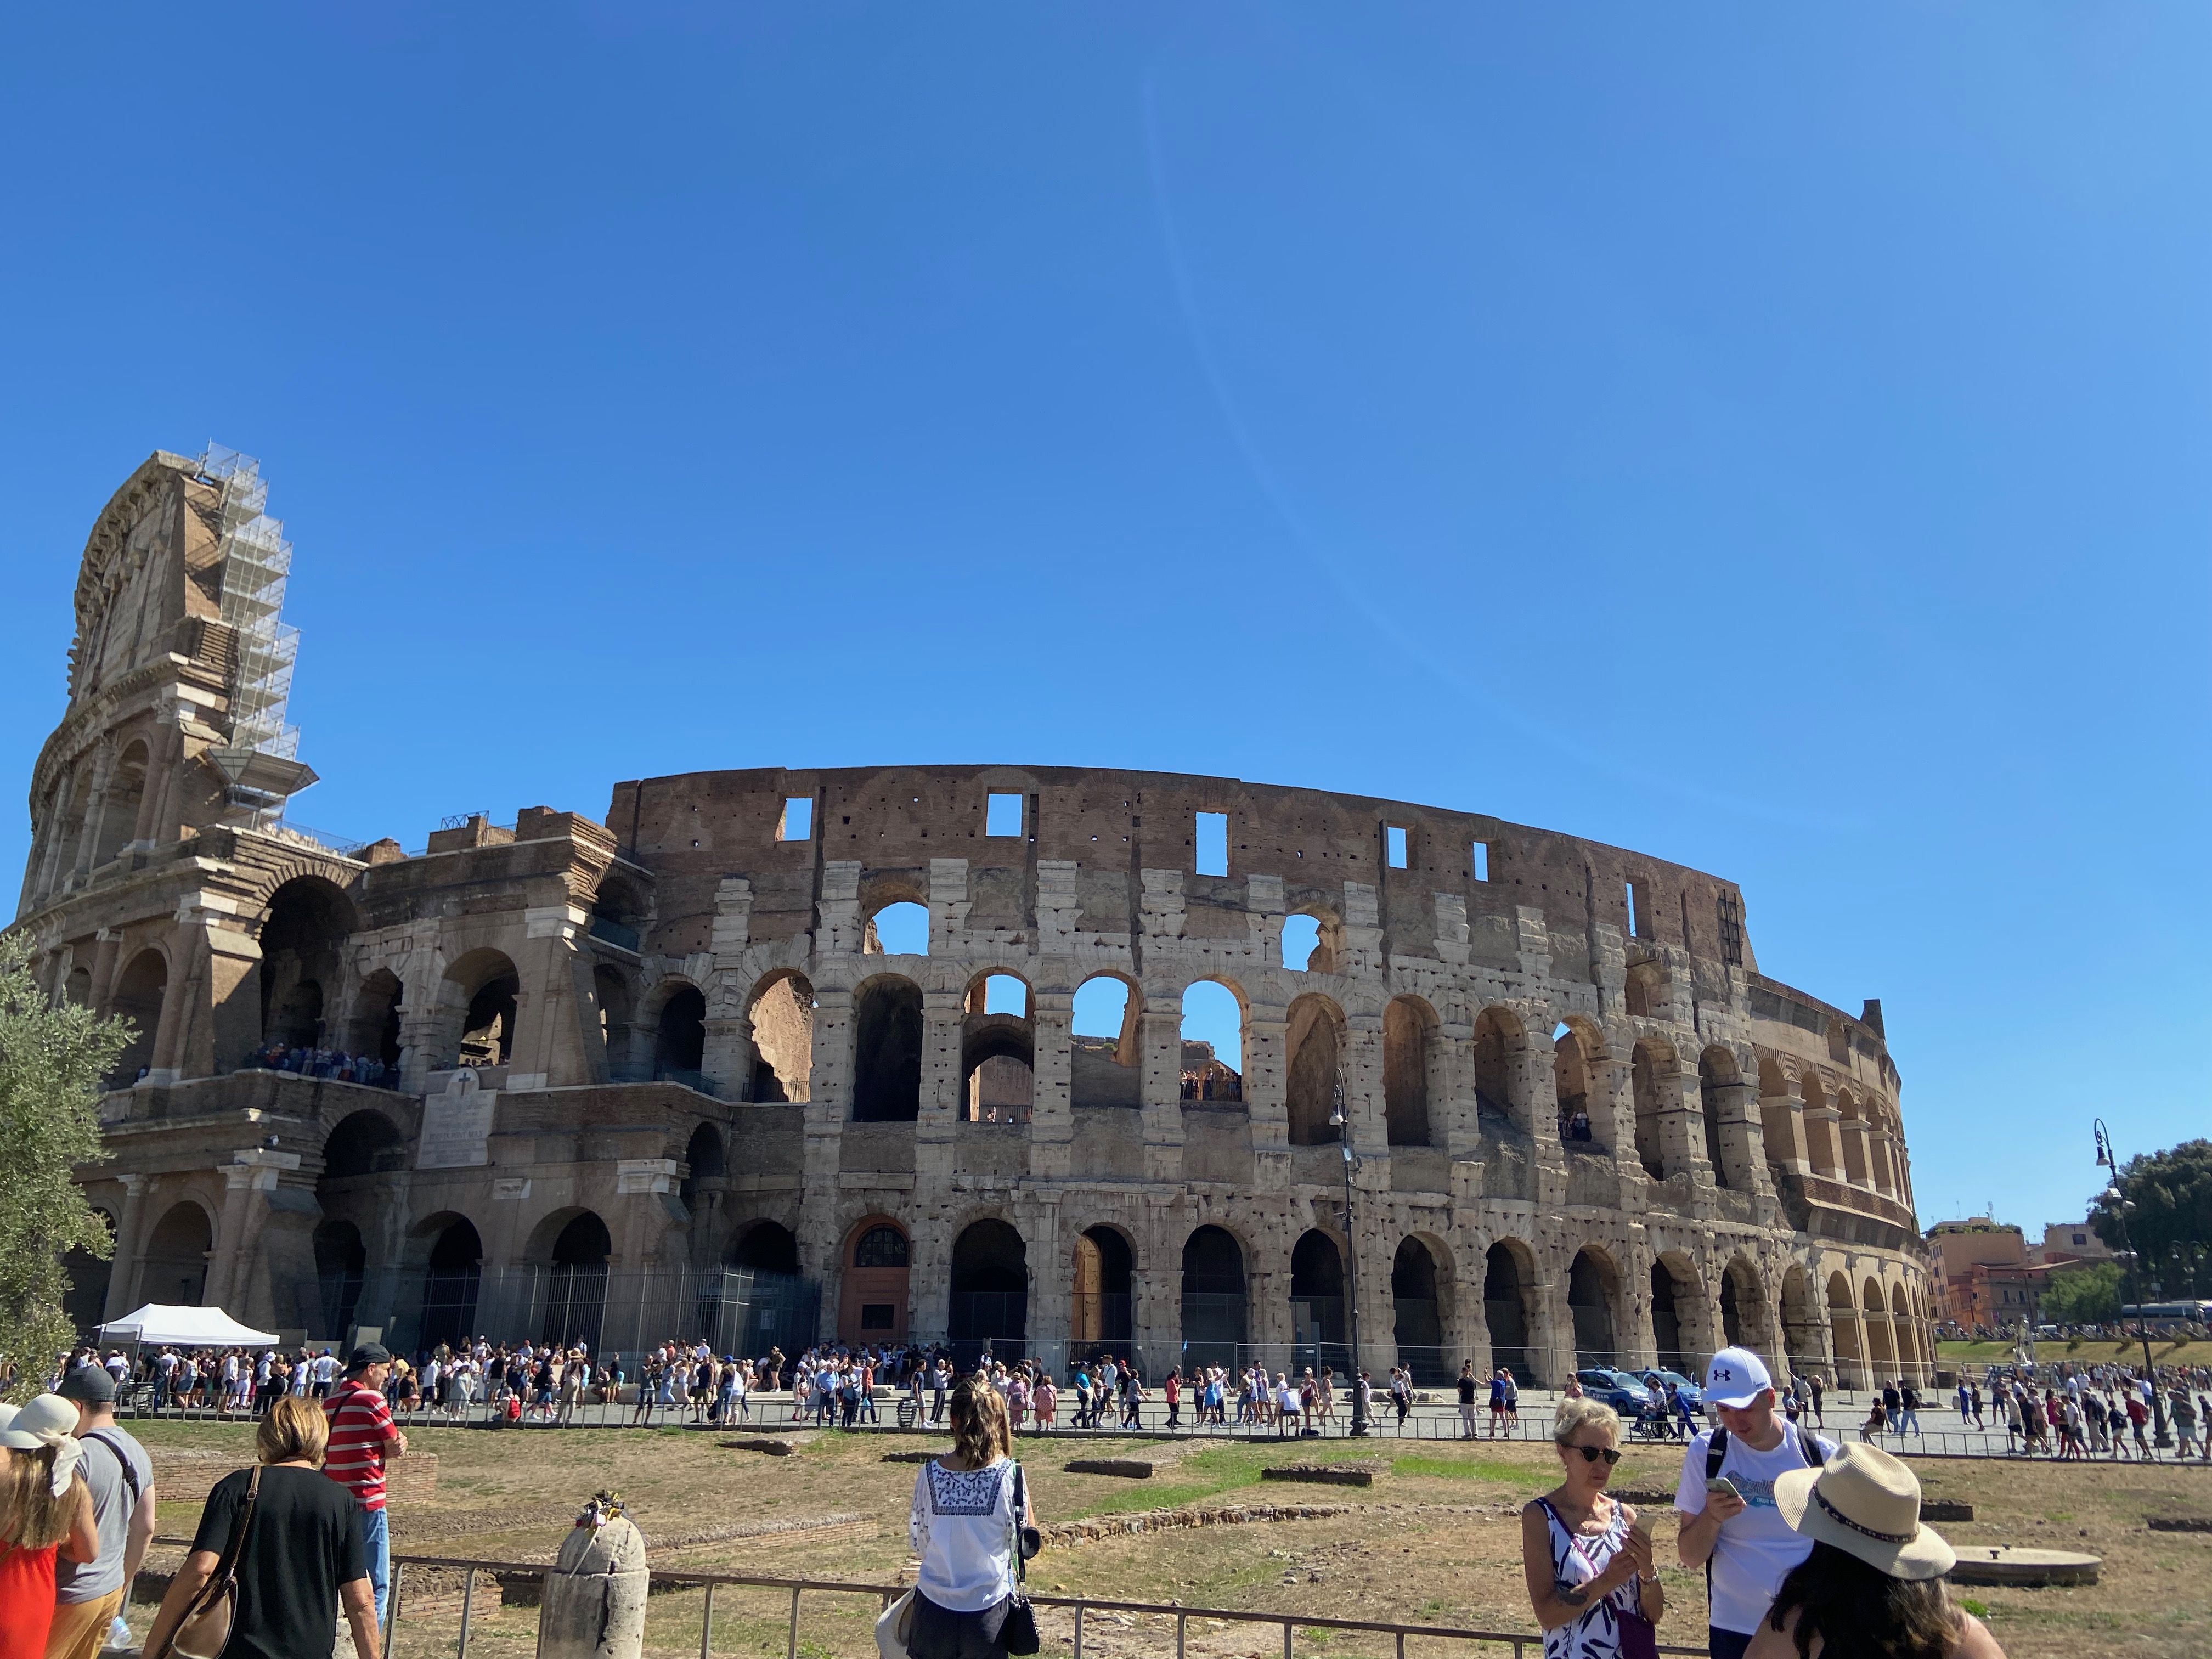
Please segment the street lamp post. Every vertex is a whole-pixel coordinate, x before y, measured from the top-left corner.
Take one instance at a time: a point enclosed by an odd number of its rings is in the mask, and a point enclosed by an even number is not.
[[[2172,1443],[2150,1347],[2136,1256],[2126,1229],[2125,1212],[2131,1206],[2117,1183],[2120,1169],[2104,1121],[2100,1118],[2093,1121],[2098,1164],[2111,1172],[2112,1182],[2102,1196],[2111,1206],[2120,1236],[2120,1245],[2130,1293],[2137,1309],[2138,1334],[2143,1354],[2146,1378],[2150,1389],[2154,1431],[2154,1445],[2160,1449],[2170,1448]]]
[[[1350,1376],[1352,1400],[1350,1436],[1362,1438],[1370,1432],[1360,1365],[1360,1344],[1357,1276],[1358,1255],[1353,1200],[1353,1177],[1358,1164],[1351,1146],[1342,1076],[1340,1071],[1334,1085],[1330,1124],[1339,1131],[1345,1182],[1345,1223]]]

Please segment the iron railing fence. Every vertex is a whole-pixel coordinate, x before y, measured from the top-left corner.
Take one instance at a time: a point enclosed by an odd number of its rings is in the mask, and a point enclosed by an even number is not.
[[[1284,1659],[1295,1659],[1299,1631],[1390,1637],[1396,1659],[1406,1659],[1408,1639],[1469,1649],[1507,1647],[1516,1659],[1543,1652],[1541,1632],[1491,1631],[1459,1626],[1352,1619],[1322,1614],[1196,1607],[1031,1592],[1028,1598],[1037,1609],[1064,1609],[1072,1614],[1070,1644],[1063,1650],[1048,1626],[1045,1650],[1083,1659],[1086,1621],[1096,1613],[1173,1621],[1176,1659],[1184,1659],[1190,1621],[1277,1626]],[[384,1626],[384,1653],[393,1656],[404,1637],[411,1655],[422,1655],[421,1614],[411,1627],[405,1626],[408,1570],[460,1575],[461,1587],[453,1635],[431,1637],[435,1652],[466,1659],[476,1620],[477,1588],[479,1576],[544,1577],[547,1564],[394,1552]],[[702,1589],[698,1647],[699,1659],[713,1659],[716,1589],[763,1589],[787,1595],[786,1659],[799,1659],[805,1595],[872,1598],[878,1613],[912,1586],[678,1569],[653,1569],[651,1577],[659,1586]],[[1665,1656],[1703,1656],[1705,1647],[1660,1645],[1656,1651]],[[162,1546],[189,1548],[189,1540],[161,1539]],[[810,1652],[830,1653],[819,1642],[808,1642]],[[872,1637],[860,1652],[874,1652]]]

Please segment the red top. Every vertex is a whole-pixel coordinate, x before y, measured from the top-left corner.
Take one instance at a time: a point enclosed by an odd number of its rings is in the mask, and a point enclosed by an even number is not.
[[[0,1540],[0,1659],[43,1659],[56,1601],[55,1566],[58,1546],[51,1545],[40,1549],[24,1549]]]
[[[323,1473],[349,1489],[365,1510],[374,1511],[386,1507],[385,1448],[398,1434],[383,1395],[349,1377],[325,1401],[324,1408],[330,1419],[329,1440]]]

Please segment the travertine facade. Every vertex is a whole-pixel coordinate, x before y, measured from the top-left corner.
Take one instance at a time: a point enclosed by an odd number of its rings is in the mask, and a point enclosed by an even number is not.
[[[107,1309],[191,1294],[287,1329],[360,1322],[419,1335],[424,1287],[527,1268],[643,1274],[742,1262],[814,1283],[825,1334],[1132,1343],[1162,1365],[1190,1342],[1331,1342],[1341,1333],[1345,1182],[1338,1090],[1355,1164],[1357,1286],[1367,1364],[1418,1352],[1425,1372],[1505,1356],[1554,1379],[1572,1354],[1698,1358],[1728,1334],[1844,1375],[1927,1369],[1929,1279],[1878,1006],[1854,1018],[1760,975],[1732,884],[1633,853],[1476,814],[1222,779],[1042,767],[931,766],[702,773],[617,785],[602,821],[532,806],[504,827],[475,816],[431,835],[426,850],[333,845],[270,823],[271,803],[309,777],[277,742],[240,743],[242,696],[218,597],[226,480],[180,457],[155,455],[102,513],[84,556],[70,710],[38,761],[21,917],[52,993],[131,1013],[146,1030],[108,1104],[113,1159],[83,1177],[118,1230]],[[1210,980],[1241,1010],[1242,1066],[1199,1066],[1182,1043],[1186,994]],[[322,1047],[392,1068],[397,1089],[243,1066],[269,1043]],[[878,918],[897,902],[927,908],[927,953],[884,954]],[[1226,819],[1226,873],[1202,874],[1207,813]],[[1105,1030],[1074,1034],[1079,990],[1085,1002],[1122,1005]],[[1285,932],[1318,928],[1303,966],[1286,966]]]

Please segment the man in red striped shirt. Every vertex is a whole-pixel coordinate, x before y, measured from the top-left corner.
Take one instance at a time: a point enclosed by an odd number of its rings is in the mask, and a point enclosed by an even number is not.
[[[324,1472],[351,1492],[364,1510],[363,1531],[379,1626],[384,1620],[390,1569],[390,1548],[386,1504],[385,1466],[387,1459],[405,1454],[407,1441],[392,1420],[382,1392],[392,1369],[392,1354],[381,1344],[368,1343],[353,1349],[343,1382],[323,1403],[331,1424]]]

